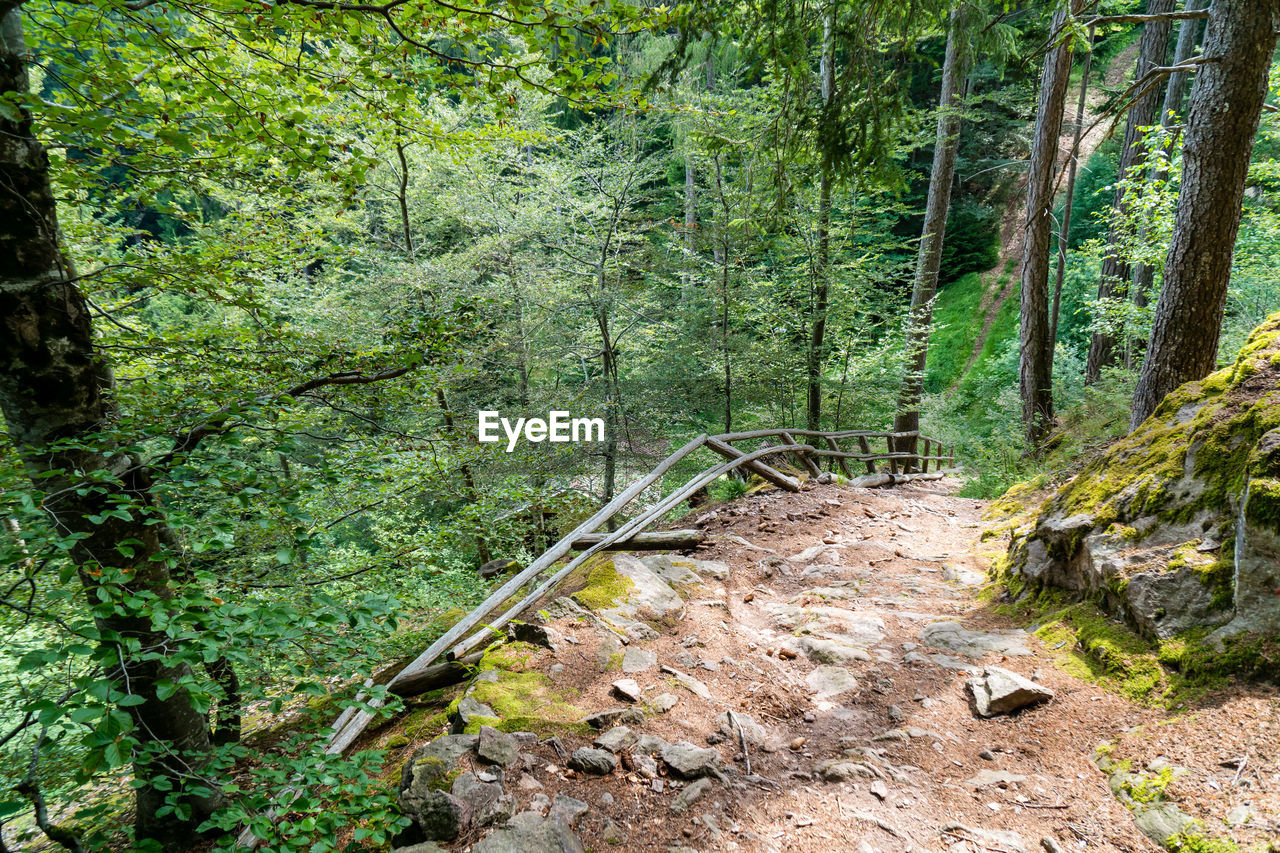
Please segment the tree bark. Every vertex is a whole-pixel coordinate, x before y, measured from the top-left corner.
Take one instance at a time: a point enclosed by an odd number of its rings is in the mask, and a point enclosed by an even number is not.
[[[1141,424],[1170,392],[1184,382],[1201,379],[1215,367],[1234,248],[1241,218],[1244,187],[1267,88],[1268,75],[1280,25],[1280,0],[1215,0],[1211,8],[1204,52],[1208,61],[1198,68],[1192,91],[1183,156],[1183,172],[1173,233],[1165,265],[1164,283],[1157,306],[1148,350],[1135,393],[1130,422],[1131,430]]]
[[[905,370],[901,386],[894,428],[894,432],[916,432],[919,428],[919,410],[931,328],[933,303],[937,288],[952,186],[954,179],[962,119],[959,104],[969,61],[969,47],[966,15],[962,6],[951,11],[939,100],[939,113],[931,173],[910,309],[905,355]],[[905,439],[898,447],[899,452],[915,452],[916,438]]]
[[[806,362],[807,395],[806,420],[808,429],[820,430],[822,402],[822,371],[825,364],[826,347],[825,334],[829,304],[830,260],[830,234],[832,183],[831,169],[824,153],[820,167],[817,239],[816,279],[810,340]],[[824,112],[830,107],[834,86],[834,21],[835,9],[833,1],[825,13],[820,68],[820,88]]]
[[[1160,123],[1167,131],[1175,126],[1182,111],[1186,93],[1187,71],[1172,72],[1167,80]],[[1180,24],[1172,67],[1181,67],[1192,57],[1203,22],[1198,19],[1184,19]],[[1144,264],[1136,267],[1134,277],[1134,304],[1140,306],[1146,305],[1154,283],[1154,267]],[[1168,168],[1164,161],[1153,171],[1152,184],[1159,184],[1168,179]],[[1185,9],[1188,13],[1202,10],[1208,0],[1187,0]],[[1176,138],[1170,142],[1171,148],[1176,142]]]
[[[184,795],[195,786],[219,790],[200,777],[212,747],[206,720],[185,689],[160,700],[157,684],[190,675],[189,666],[174,659],[175,639],[153,625],[150,609],[176,595],[165,557],[168,531],[152,494],[149,474],[138,457],[104,438],[116,420],[111,369],[94,346],[89,307],[61,250],[47,154],[34,135],[31,117],[25,110],[0,111],[0,298],[0,405],[11,441],[37,491],[45,495],[42,505],[59,534],[83,536],[70,553],[109,658],[120,662],[108,675],[117,691],[142,697],[142,704],[126,707],[142,749],[135,755],[136,840],[153,840],[166,850],[186,849],[196,838],[195,828],[219,806],[220,794]],[[0,21],[0,92],[28,92],[20,11],[11,10]],[[191,815],[157,814],[168,799],[186,804]],[[128,517],[109,514],[124,508]]]
[[[1134,101],[1128,113],[1125,136],[1118,167],[1117,182],[1113,198],[1111,227],[1098,287],[1098,298],[1125,296],[1128,292],[1128,284],[1133,272],[1129,264],[1119,256],[1118,245],[1127,208],[1126,191],[1123,182],[1147,155],[1142,129],[1156,123],[1156,114],[1163,97],[1160,85],[1152,85]],[[1164,66],[1172,24],[1170,20],[1162,18],[1147,22],[1144,26],[1134,80],[1142,80],[1153,68]],[[1086,383],[1097,382],[1103,369],[1116,363],[1116,339],[1108,334],[1096,331],[1092,336],[1086,368]],[[1153,15],[1166,15],[1174,10],[1174,0],[1148,0],[1147,11]]]
[[[1051,250],[1052,213],[1055,169],[1073,50],[1070,42],[1062,42],[1052,47],[1046,55],[1039,88],[1039,97],[1028,176],[1021,285],[1020,352],[1020,390],[1025,436],[1032,448],[1037,447],[1051,428],[1053,420],[1052,375],[1052,354],[1048,339],[1048,274]],[[1065,12],[1055,14],[1052,30],[1059,31],[1065,20]],[[1077,0],[1073,5],[1077,12],[1083,3]]]
[[[1051,352],[1056,346],[1062,290],[1065,278],[1066,257],[1069,245],[1073,201],[1079,162],[1079,150],[1082,134],[1092,62],[1092,48],[1095,30],[1091,26],[1087,34],[1091,49],[1086,55],[1081,74],[1081,82],[1073,133],[1073,141],[1066,182],[1063,213],[1058,236],[1058,254],[1048,342]]]

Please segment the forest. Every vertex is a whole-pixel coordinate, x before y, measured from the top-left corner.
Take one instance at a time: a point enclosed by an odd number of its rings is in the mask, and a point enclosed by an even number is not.
[[[761,430],[886,434],[888,456],[946,447],[951,494],[980,503],[1057,488],[1147,434],[1184,390],[1260,351],[1254,330],[1280,309],[1280,0],[708,0],[659,5],[642,0],[0,0],[0,631],[0,850],[392,850],[407,838],[399,763],[382,741],[326,752],[336,714],[363,712],[386,726],[413,705],[387,688],[387,665],[410,660],[513,576],[695,436]],[[705,507],[736,507],[768,486],[744,469],[728,472],[660,516],[662,526],[687,527]],[[704,451],[682,457],[638,499],[652,507],[718,458]],[[1272,424],[1268,397],[1231,453],[1243,461]],[[1275,383],[1267,365],[1229,373],[1233,382]],[[827,458],[822,483],[850,479]],[[787,849],[858,849],[816,841]]]

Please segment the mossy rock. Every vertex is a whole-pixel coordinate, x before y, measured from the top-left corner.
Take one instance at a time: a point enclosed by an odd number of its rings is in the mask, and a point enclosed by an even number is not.
[[[1145,422],[1055,492],[1028,524],[1010,530],[1009,573],[1029,588],[1057,587],[1096,601],[1154,639],[1165,639],[1196,628],[1221,626],[1242,611],[1235,579],[1237,556],[1234,552],[1238,510],[1246,489],[1259,500],[1245,518],[1276,534],[1275,542],[1263,542],[1266,549],[1280,542],[1280,439],[1262,446],[1259,441],[1280,427],[1280,313],[1256,329],[1231,366],[1174,390]],[[1015,488],[996,504],[995,516],[1008,516],[1026,497],[1026,488]],[[1275,624],[1280,626],[1280,599],[1257,603],[1275,610]],[[1246,630],[1268,621],[1255,613]],[[1270,576],[1261,578],[1255,586],[1264,587]]]
[[[567,577],[563,586],[570,598],[586,609],[597,612],[623,603],[635,589],[635,585],[629,578],[617,571],[612,557],[606,554],[599,554],[585,562]]]

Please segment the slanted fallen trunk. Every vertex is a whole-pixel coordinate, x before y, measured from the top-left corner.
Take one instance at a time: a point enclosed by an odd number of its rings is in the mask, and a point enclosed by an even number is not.
[[[694,529],[677,530],[638,533],[624,541],[608,543],[603,547],[604,551],[637,551],[686,550],[698,547],[704,539],[702,531]],[[606,538],[606,534],[588,534],[575,539],[571,546],[573,550],[584,550],[598,544]]]

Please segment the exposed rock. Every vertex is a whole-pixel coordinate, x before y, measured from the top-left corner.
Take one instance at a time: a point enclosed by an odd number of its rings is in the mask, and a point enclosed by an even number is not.
[[[604,775],[611,773],[616,769],[617,761],[613,754],[605,750],[584,747],[575,750],[569,758],[568,765],[572,769],[589,774]]]
[[[656,761],[651,755],[635,754],[632,758],[636,773],[643,778],[652,780],[658,777],[659,769]]]
[[[954,833],[983,843],[983,846],[991,846],[1002,849],[1008,853],[1030,853],[1026,842],[1018,833],[1007,831],[981,829],[953,822],[944,824],[940,827],[943,832]]]
[[[1280,634],[1280,598],[1276,595],[1280,587],[1280,429],[1274,429],[1261,437],[1251,456],[1248,469],[1248,480],[1240,513],[1234,555],[1234,614],[1231,622],[1218,633],[1218,637],[1244,632],[1272,635]]]
[[[678,703],[678,698],[672,694],[668,693],[663,693],[652,698],[648,703],[650,708],[656,713],[663,714],[671,710]]]
[[[500,782],[486,782],[479,780],[476,775],[469,773],[462,773],[455,779],[451,789],[451,794],[468,805],[471,810],[473,824],[478,827],[482,827],[507,821],[514,815],[517,803],[514,797],[504,791]]]
[[[483,839],[471,847],[471,853],[584,853],[581,842],[568,826],[561,820],[545,818],[536,812],[528,811],[517,815],[505,826],[491,832]]]
[[[647,556],[640,558],[640,562],[669,584],[698,584],[702,582],[702,577],[694,570],[695,560],[664,554]]]
[[[928,646],[955,652],[976,660],[992,652],[1009,656],[1028,656],[1032,653],[1023,642],[1024,632],[992,632],[972,631],[953,621],[931,623],[920,630],[920,639]]]
[[[424,797],[427,792],[452,772],[461,757],[475,748],[479,739],[477,735],[464,735],[460,734],[439,737],[419,748],[403,766],[400,787],[400,794],[402,798],[407,794],[414,797]]]
[[[628,578],[634,587],[627,595],[624,602],[602,611],[601,615],[611,619],[621,617],[625,621],[635,620],[643,611],[646,616],[661,617],[671,612],[678,612],[684,605],[683,599],[668,583],[638,559],[625,553],[613,554],[613,565],[618,574]]]
[[[889,794],[888,788],[882,780],[877,780],[872,782],[869,789],[871,794],[883,801],[888,798]]]
[[[726,712],[719,715],[715,721],[718,733],[735,745],[739,744],[740,738],[744,738],[748,746],[758,747],[764,744],[767,738],[767,733],[764,727],[754,721],[750,716],[740,712]]]
[[[642,697],[642,690],[639,684],[633,679],[622,679],[614,682],[611,686],[613,694],[624,701],[635,703],[639,701]]]
[[[645,717],[643,712],[639,708],[633,707],[625,710],[618,718],[618,723],[630,726],[642,726],[645,722]]]
[[[1026,776],[1015,774],[1000,770],[981,770],[974,776],[966,780],[966,784],[978,788],[994,785],[1003,785],[1014,784],[1026,781]]]
[[[482,721],[494,721],[500,719],[493,709],[470,696],[465,696],[459,703],[453,718],[451,728],[453,733],[461,734],[463,730],[474,723]]]
[[[552,801],[548,817],[552,819],[560,819],[572,828],[578,820],[589,811],[590,807],[586,802],[563,794],[556,794]]]
[[[986,575],[962,566],[951,564],[946,564],[942,567],[941,574],[944,580],[956,582],[968,586],[979,586],[986,582]]]
[[[718,768],[719,755],[716,750],[708,748],[700,748],[686,741],[666,745],[661,752],[661,757],[664,763],[680,776],[691,779],[709,775],[714,775]]]
[[[625,726],[617,726],[597,737],[594,742],[595,746],[615,754],[623,750],[628,749],[635,745],[638,739],[635,733],[629,728]]]
[[[982,677],[968,679],[967,685],[971,693],[975,710],[979,716],[986,717],[1007,713],[1053,699],[1053,691],[1017,674],[1001,668],[988,666],[984,668]]]
[[[814,693],[816,699],[827,699],[836,697],[855,690],[858,686],[856,678],[845,669],[837,666],[818,666],[806,678],[806,685]]]
[[[673,676],[677,682],[694,694],[705,699],[710,699],[712,696],[709,690],[704,683],[695,678],[668,666],[663,666],[662,671]]]
[[[791,642],[799,651],[814,662],[828,664],[845,664],[869,661],[873,658],[865,648],[834,639],[827,639],[810,636],[801,636]]]
[[[645,733],[639,735],[633,751],[638,754],[651,755],[660,755],[663,749],[669,746],[668,742],[659,736]]]
[[[392,853],[447,853],[447,851],[434,842],[424,842],[393,849]]]
[[[1140,830],[1158,844],[1163,845],[1171,838],[1179,834],[1194,822],[1192,818],[1172,803],[1166,802],[1139,804],[1133,810],[1134,820]]]
[[[592,728],[600,730],[613,726],[627,709],[623,708],[617,708],[596,712],[585,717],[580,721],[588,725]]]
[[[712,786],[711,779],[701,778],[685,787],[673,801],[670,807],[673,812],[683,813],[705,794],[709,791]]]
[[[518,561],[510,559],[494,559],[485,563],[478,568],[477,573],[480,578],[487,580],[508,572],[516,572],[524,568]]]
[[[473,810],[470,804],[441,790],[431,789],[420,794],[402,792],[400,799],[401,812],[413,820],[425,839],[430,841],[447,842],[455,840],[464,833],[471,823]]]
[[[563,641],[559,633],[548,627],[531,623],[513,622],[508,625],[508,635],[512,640],[527,643],[545,648],[552,651],[556,651]]]
[[[625,840],[625,835],[620,826],[611,819],[606,819],[605,823],[601,830],[601,838],[607,843],[611,845],[617,845],[622,844]]]
[[[624,654],[621,666],[624,673],[635,673],[647,671],[657,666],[657,656],[654,652],[634,646],[629,646]]]
[[[512,735],[501,732],[485,724],[480,729],[477,751],[478,756],[490,763],[506,767],[513,765],[519,758],[520,749],[518,741]]]

